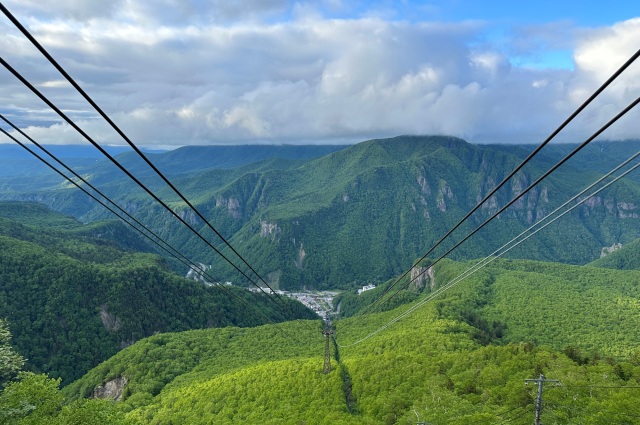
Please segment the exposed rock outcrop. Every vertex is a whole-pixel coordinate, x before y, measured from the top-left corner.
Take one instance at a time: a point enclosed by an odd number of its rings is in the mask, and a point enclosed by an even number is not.
[[[216,207],[222,208],[226,208],[228,213],[232,218],[237,219],[242,218],[242,212],[240,204],[240,201],[236,198],[231,195],[228,199],[220,195],[216,197]]]
[[[270,223],[266,221],[260,221],[260,236],[264,238],[265,237],[271,237],[272,240],[275,240],[279,236],[281,232],[281,228],[275,223]]]
[[[442,212],[447,211],[447,200],[452,201],[455,197],[453,191],[449,185],[446,181],[441,181],[439,190],[437,194],[436,201],[437,208]]]
[[[614,243],[612,246],[608,247],[603,247],[601,251],[600,258],[602,258],[608,255],[609,254],[614,252],[622,248],[623,245],[620,243]]]
[[[306,252],[305,252],[303,243],[301,241],[300,245],[297,258],[294,261],[298,269],[301,270],[303,269],[303,263],[306,256]]]
[[[127,378],[123,376],[113,379],[94,389],[92,394],[92,398],[103,399],[109,399],[117,401],[121,400],[123,392],[128,382]]]
[[[422,290],[428,283],[430,290],[433,290],[436,284],[435,279],[435,275],[432,267],[424,268],[426,267],[412,267],[410,274],[410,280],[411,282],[410,289]]]
[[[428,184],[427,179],[423,175],[419,175],[417,178],[417,182],[420,187],[422,193],[426,195],[431,195],[431,190]]]
[[[112,332],[117,332],[121,327],[121,321],[118,317],[113,314],[108,312],[107,306],[103,304],[100,307],[100,312],[99,312],[102,323],[106,330]]]

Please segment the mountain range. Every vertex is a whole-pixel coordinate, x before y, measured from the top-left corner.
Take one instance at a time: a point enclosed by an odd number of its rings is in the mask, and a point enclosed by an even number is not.
[[[532,150],[533,146],[473,145],[455,137],[429,136],[402,136],[397,138],[366,141],[352,146],[287,146],[185,147],[170,152],[149,154],[150,158],[175,184],[222,235],[276,288],[353,288],[369,283],[379,284],[409,268],[414,259],[420,256],[518,164]],[[604,248],[633,241],[639,237],[640,178],[633,174],[597,195],[563,219],[562,225],[555,225],[509,253],[508,257],[556,261],[583,265],[599,258]],[[545,215],[640,148],[639,141],[595,142],[537,186],[450,256],[458,260],[483,257]],[[225,281],[247,284],[236,272],[107,161],[93,159],[91,166],[79,164],[78,171],[130,212],[197,261],[213,266],[211,272]],[[0,178],[0,199],[36,201],[86,222],[110,217],[108,213],[75,188],[49,173],[35,173],[28,179],[17,176]],[[455,233],[452,240],[459,240],[576,146],[551,144],[526,166]],[[198,229],[204,231],[226,256],[232,255],[176,195],[170,192],[132,152],[123,152],[116,157]],[[454,242],[446,242],[434,256],[444,253]]]
[[[545,377],[558,383],[544,386],[543,423],[634,424],[640,415],[636,394],[640,381],[640,270],[638,212],[639,178],[634,173],[586,202],[562,220],[443,292],[483,257],[638,150],[640,142],[595,142],[449,257],[429,269],[410,285],[394,286],[401,273],[534,148],[527,146],[476,146],[452,137],[402,137],[343,147],[270,147],[257,149],[224,147],[229,157],[215,160],[217,148],[188,148],[150,155],[174,182],[272,285],[282,288],[341,288],[329,339],[318,316],[287,297],[284,311],[267,296],[229,285],[226,291],[183,277],[186,271],[162,256],[133,230],[112,218],[54,175],[35,167],[27,175],[0,176],[0,288],[0,340],[0,361],[10,348],[27,357],[26,370],[9,382],[0,381],[0,423],[208,424],[212,423],[331,424],[529,424],[534,416],[537,386],[524,383]],[[243,286],[247,284],[101,159],[76,155],[72,148],[67,156],[89,180],[194,259],[211,265],[210,273]],[[477,226],[574,147],[554,144],[520,172],[454,237]],[[199,230],[209,231],[127,151],[116,155]],[[355,286],[373,282],[378,287],[357,295]],[[14,338],[8,349],[5,322]],[[330,357],[323,357],[329,341]]]

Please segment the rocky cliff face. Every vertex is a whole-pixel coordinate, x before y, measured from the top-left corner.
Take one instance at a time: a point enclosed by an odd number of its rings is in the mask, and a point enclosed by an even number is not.
[[[271,200],[268,204],[255,203],[253,213],[236,221],[247,223],[260,217],[252,226],[252,233],[260,235],[260,243],[252,242],[249,249],[258,257],[270,259],[265,264],[267,273],[276,272],[284,286],[292,287],[298,282],[311,286],[338,285],[359,280],[379,282],[403,272],[412,261],[421,255],[504,178],[519,161],[508,153],[462,143],[447,144],[448,151],[439,146],[436,152],[421,148],[420,141],[414,141],[403,147],[408,153],[406,157],[394,158],[394,141],[379,141],[388,156],[374,157],[381,151],[369,146],[350,156],[348,150],[340,153],[344,158],[324,159],[302,171],[296,170],[295,177],[284,174],[267,184],[263,179],[255,179],[256,187],[248,188],[246,178],[235,190],[232,185],[225,188],[227,199],[236,196],[240,205],[251,203],[252,196]],[[576,263],[591,261],[599,255],[601,246],[640,236],[640,226],[632,225],[640,216],[634,196],[617,197],[610,193],[604,192],[564,219],[565,225],[553,231],[541,232],[519,251],[515,249],[510,255],[534,259],[546,259]],[[481,232],[453,253],[453,258],[476,258],[487,255],[521,231],[544,218],[569,197],[584,187],[578,173],[574,169],[569,178],[578,183],[568,190],[565,176],[560,173],[530,190],[493,221],[489,231]],[[515,197],[524,192],[542,172],[527,166],[485,203],[458,232],[457,240],[494,214]],[[227,211],[229,204],[221,202],[218,209]],[[623,233],[635,227],[635,235]],[[327,173],[318,172],[321,167],[327,167]],[[415,285],[426,285],[419,278]]]
[[[434,289],[436,285],[435,273],[432,267],[422,267],[416,266],[411,269],[409,278],[411,283],[409,286],[409,289],[413,289],[419,291],[423,290],[427,285],[431,291]]]
[[[108,312],[107,306],[103,304],[100,307],[99,315],[103,325],[107,331],[112,332],[116,332],[120,329],[122,325],[121,321],[118,317],[113,314]]]
[[[120,401],[122,397],[123,392],[129,380],[123,376],[121,377],[115,378],[94,389],[92,394],[92,398],[105,399],[110,399],[116,401]]]
[[[296,286],[323,287],[348,286],[358,281],[381,282],[405,270],[502,180],[522,159],[514,154],[523,150],[471,145],[459,139],[443,137],[407,137],[365,142],[293,168],[257,165],[223,173],[187,176],[181,183],[191,188],[191,198],[206,217],[263,275],[273,274],[284,287],[292,288]],[[607,190],[594,197],[563,219],[563,224],[533,237],[527,248],[512,251],[510,255],[533,259],[585,263],[598,257],[602,246],[628,242],[640,235],[640,184],[628,182],[624,191]],[[487,255],[509,239],[546,216],[564,201],[591,182],[596,173],[562,167],[547,180],[527,193],[493,222],[489,230],[481,232],[453,253],[455,259],[476,258]],[[121,193],[124,206],[196,261],[213,265],[212,271],[223,280],[238,281],[238,277],[219,257],[168,214],[148,202],[128,198],[127,193]],[[533,161],[485,203],[454,236],[461,237],[495,213],[515,196],[521,193],[548,167],[546,162]],[[178,213],[198,230],[203,224],[190,212],[180,209]],[[44,197],[49,204],[56,195],[33,194]]]
[[[226,210],[229,216],[235,219],[240,219],[242,216],[240,201],[238,198],[232,196],[227,198],[221,196],[217,196],[216,199],[216,205],[215,203],[216,208],[222,208]]]

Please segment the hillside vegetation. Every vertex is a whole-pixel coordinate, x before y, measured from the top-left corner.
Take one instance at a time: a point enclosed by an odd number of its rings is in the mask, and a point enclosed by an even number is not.
[[[288,311],[286,316],[264,296],[253,294],[241,288],[227,288],[235,295],[179,277],[169,271],[161,258],[155,255],[129,250],[147,246],[133,232],[117,222],[100,222],[84,225],[69,217],[53,213],[35,204],[9,203],[0,205],[0,317],[8,319],[17,351],[26,358],[29,370],[48,373],[52,378],[62,377],[62,384],[68,384],[121,349],[144,337],[160,332],[227,326],[252,326],[296,318],[313,318],[314,314],[297,302],[286,300]],[[248,310],[237,298],[253,305],[257,311]]]
[[[626,244],[619,249],[612,252],[590,263],[591,266],[610,268],[622,270],[640,270],[640,239],[637,239],[627,244]]]
[[[351,289],[366,283],[382,283],[403,271],[519,163],[532,149],[526,146],[471,145],[460,139],[440,136],[403,136],[390,139],[373,140],[333,151],[316,149],[315,156],[304,150],[281,155],[287,149],[238,147],[197,147],[152,155],[153,159],[220,232],[275,286],[284,289],[306,287]],[[563,219],[563,225],[542,232],[525,248],[511,250],[509,257],[585,264],[599,257],[602,248],[618,243],[626,244],[640,237],[637,208],[640,191],[638,177],[633,174],[587,202]],[[602,175],[640,146],[636,140],[622,143],[594,143],[587,148],[588,154],[579,154],[454,253],[455,259],[469,259],[486,255]],[[109,164],[102,161],[78,169],[99,187],[196,260],[213,266],[213,272],[227,280],[242,281],[226,264]],[[34,200],[89,221],[107,218],[109,214],[90,202],[85,195],[58,180],[20,179],[0,178],[0,198]],[[548,146],[456,233],[460,234],[472,229],[537,178],[574,146]],[[204,224],[156,179],[128,152],[119,157],[172,207],[181,212],[197,228],[206,231]],[[596,169],[584,164],[595,155],[598,159]]]
[[[126,348],[63,390],[68,400],[90,395],[96,387],[116,378],[126,377],[128,382],[118,407],[131,423],[243,423],[410,424],[422,421],[445,424],[531,424],[537,387],[524,382],[541,374],[560,381],[560,386],[545,385],[543,419],[544,423],[571,424],[635,424],[640,411],[637,400],[640,383],[639,308],[638,272],[609,270],[525,261],[499,260],[397,323],[367,339],[361,340],[412,306],[413,302],[382,313],[359,315],[335,322],[337,344],[333,344],[332,373],[322,375],[324,341],[317,322],[299,321],[248,329],[229,328],[201,330],[152,336]],[[445,284],[469,265],[448,261],[436,266],[434,287]],[[426,285],[414,295],[417,303],[432,290]]]

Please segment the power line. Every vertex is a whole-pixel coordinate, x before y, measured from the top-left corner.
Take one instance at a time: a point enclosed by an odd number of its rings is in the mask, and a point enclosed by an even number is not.
[[[603,132],[634,108],[640,101],[640,96],[624,109],[581,144],[573,150],[560,161],[553,166],[545,173],[541,176],[522,192],[516,196],[504,206],[447,251],[435,260],[429,267],[432,267],[473,236],[480,230],[526,194],[581,150],[596,138]],[[405,289],[414,281],[425,273],[426,269],[420,272],[405,285],[393,294],[383,302],[387,302],[394,298],[399,292]]]
[[[499,423],[499,425],[505,424],[517,419],[521,418],[523,416],[527,413],[529,413],[525,410],[523,411],[509,419],[507,419]]]
[[[80,86],[44,48],[33,36],[9,11],[5,6],[0,3],[0,9],[11,21],[48,60],[67,80],[85,99],[134,150],[144,161],[181,199],[188,207],[192,209],[208,228],[210,228],[257,277],[262,282],[266,285],[278,299],[282,302],[281,298],[261,276],[227,240],[209,222],[195,207],[144,154]]]
[[[591,385],[567,385],[563,384],[559,387],[566,388],[593,388],[604,389],[608,388],[615,389],[640,389],[640,386],[613,386]]]
[[[1,3],[0,7],[5,14],[49,60],[103,117],[127,142],[136,152],[181,198],[203,221],[206,225],[212,229],[223,241],[275,295],[281,301],[280,297],[267,283],[226,240],[149,160],[145,156],[82,89],[46,51],[33,37],[13,16]],[[579,108],[550,136],[515,169],[460,221],[400,278],[385,291],[370,307],[375,304],[418,264],[454,231],[513,176],[583,109],[611,82],[640,55],[640,49],[633,57]],[[436,261],[436,263],[464,242],[494,218],[520,198],[515,198],[501,210],[466,237]],[[259,286],[219,251],[209,243],[212,248],[252,283],[259,288]],[[546,176],[546,174],[519,196],[521,197]],[[393,298],[396,294],[407,287],[405,286],[390,297],[385,302]],[[173,212],[153,195],[166,209]],[[107,153],[107,157],[117,164]],[[196,233],[200,238],[205,240],[200,234]],[[134,178],[129,175],[134,181],[139,182]],[[416,278],[425,273],[421,272]],[[91,139],[92,144],[97,147]],[[557,167],[563,164],[559,163]]]
[[[558,408],[569,411],[574,412],[578,414],[584,414],[584,409],[578,409],[577,406],[571,406],[564,404],[556,402],[551,402],[545,401],[544,404],[551,407]],[[615,411],[615,415],[631,417],[640,417],[640,415],[636,415],[624,412]],[[606,419],[611,420],[611,417]],[[565,385],[560,385],[563,386]]]
[[[597,193],[613,184],[630,172],[640,167],[640,163],[630,169],[590,195],[586,197],[578,203],[518,242],[504,251],[498,254],[498,252],[534,227],[546,220],[558,210],[555,211],[526,230],[490,255],[481,260],[471,267],[446,284],[437,289],[415,305],[389,322],[363,338],[351,344],[345,345],[339,345],[340,348],[350,347],[358,344],[370,338],[413,312],[442,293],[461,282],[463,280],[480,270],[506,253],[556,221]],[[577,194],[572,200],[581,195]],[[635,155],[640,155],[640,152]]]
[[[414,262],[412,266],[405,272],[367,307],[363,310],[363,314],[371,308],[392,289],[401,280],[408,275],[413,268],[428,257],[437,247],[457,229],[490,198],[501,188],[519,171],[545,146],[571,122],[580,113],[634,62],[640,55],[640,49],[639,49],[615,72],[557,128],[533,151],[491,191],[470,211],[429,249],[421,258]]]
[[[150,240],[155,243],[162,242],[165,246],[170,248],[174,252],[166,251],[175,257],[175,253],[180,254],[178,250],[173,247],[167,242],[153,231],[122,208],[105,194],[64,163],[51,152],[37,142],[14,124],[0,113],[0,118],[50,157],[74,176],[107,201],[139,226],[140,226],[156,238]],[[0,128],[0,131],[42,162],[48,166],[100,204],[126,223],[138,231],[138,228],[129,222],[98,199],[72,179],[62,173],[47,161],[4,130]],[[168,250],[163,245],[159,247]],[[186,265],[191,268],[191,263]],[[144,236],[149,236],[143,233]]]
[[[252,305],[219,283],[215,283],[215,279],[198,265],[190,260],[175,248],[138,220],[83,178],[61,161],[54,155],[13,124],[0,114],[1,118],[26,138],[70,172],[77,178],[105,199],[134,222],[146,230],[149,234],[147,234],[119,214],[75,181],[62,173],[46,160],[0,127],[0,131],[54,171],[60,175],[101,205],[109,211],[160,248],[188,267],[197,269],[201,276],[206,276],[214,281],[215,286],[235,297],[241,302],[250,308],[254,308]],[[260,314],[269,322],[273,323],[273,321],[258,310],[254,309]],[[150,233],[157,239],[151,238]]]
[[[505,244],[496,250],[476,265],[491,258],[503,249],[551,217],[569,204],[583,195],[589,190],[609,177],[614,173],[618,171],[632,161],[640,156],[640,150],[612,170],[571,198],[541,220],[535,223]],[[521,241],[518,244],[529,238],[548,226],[593,196],[633,171],[640,166],[640,164],[637,164],[630,169],[626,171],[621,175],[617,177],[606,185],[586,197],[581,201],[531,234]],[[515,245],[498,255],[501,256],[516,246]]]
[[[112,127],[156,173],[182,200],[224,243],[257,277],[271,292],[280,303],[280,307],[284,313],[287,305],[282,298],[266,281],[245,259],[213,226],[195,207],[147,157],[143,153],[93,100],[59,64],[15,17],[0,2],[0,9],[48,60]],[[78,131],[112,162],[148,193],[167,210],[178,219],[251,283],[274,302],[274,298],[237,266],[187,223],[150,191],[137,179],[123,168],[118,162],[91,139],[63,114],[50,102],[40,94],[34,91],[34,87],[13,72],[16,76],[53,109]],[[9,64],[2,60],[5,67]],[[289,312],[294,312],[289,306]]]
[[[274,302],[284,311],[284,304],[281,298],[275,292],[273,293],[278,297],[279,303],[268,293],[261,287],[234,263],[230,260],[209,241],[205,238],[178,214],[174,211],[163,201],[145,185],[123,166],[96,142],[63,112],[56,106],[38,90],[17,71],[2,58],[0,56],[0,63],[61,117],[104,155],[115,165],[147,193],[157,202],[197,236],[240,273],[251,283],[258,288]]]
[[[33,139],[0,114],[1,118],[26,138],[70,172],[77,178],[113,205],[130,219],[137,224],[146,230],[149,234],[147,234],[124,218],[112,208],[110,207],[75,181],[64,174],[50,163],[6,131],[0,127],[0,131],[65,179],[71,183],[135,230],[182,263],[188,267],[197,269],[200,275],[209,277],[214,282],[215,286],[230,295],[234,297],[243,304],[259,313],[267,322],[274,323],[272,320],[234,292],[215,282],[214,278],[198,265],[190,260],[179,251],[134,217],[104,194],[79,175]],[[149,233],[156,238],[152,238]]]
[[[574,196],[548,215],[493,252],[493,253],[481,260],[453,279],[446,284],[437,289],[420,301],[384,325],[357,341],[353,343],[345,345],[337,345],[341,348],[345,348],[354,346],[372,337],[413,312],[425,304],[468,277],[485,267],[492,262],[536,234],[588,200],[589,199],[638,168],[640,163],[636,164],[603,186],[587,196],[574,205],[521,240],[509,247],[508,246],[537,226],[546,221],[555,214],[570,203],[580,197],[589,190],[606,179],[636,158],[640,156],[640,151],[639,151],[592,184]]]

